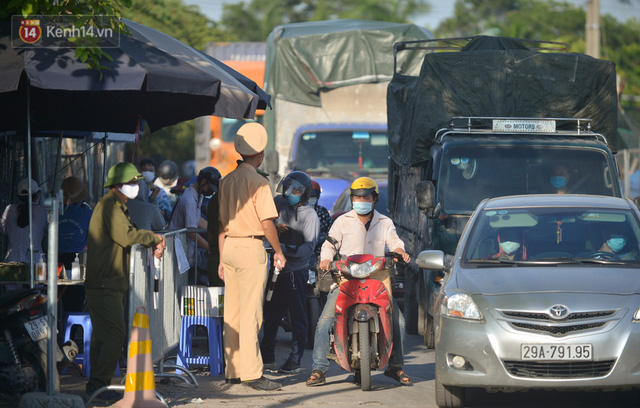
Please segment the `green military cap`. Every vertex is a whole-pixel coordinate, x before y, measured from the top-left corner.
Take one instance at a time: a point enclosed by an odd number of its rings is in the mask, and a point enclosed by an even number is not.
[[[137,169],[133,164],[124,162],[119,162],[110,168],[108,172],[107,179],[106,183],[104,185],[105,189],[111,187],[117,184],[124,184],[144,178],[144,177]]]

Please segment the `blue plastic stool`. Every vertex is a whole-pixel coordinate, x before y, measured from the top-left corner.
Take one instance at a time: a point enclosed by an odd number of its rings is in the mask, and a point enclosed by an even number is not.
[[[83,352],[76,355],[75,362],[82,365],[83,375],[88,378],[90,375],[90,341],[92,333],[92,325],[89,313],[87,312],[69,312],[66,316],[63,343],[66,343],[70,338],[71,329],[74,325],[78,325],[82,327],[83,335]],[[120,376],[119,362],[115,371],[115,376]],[[68,366],[63,369],[63,373],[64,373],[69,366]]]
[[[223,360],[222,335],[221,318],[217,317],[195,316],[188,315],[182,316],[179,343],[179,349],[177,355],[177,365],[188,368],[190,364],[208,364],[210,368],[210,376],[216,376],[224,373]],[[207,330],[209,356],[196,356],[192,355],[192,343],[194,331],[196,326],[205,326]]]
[[[76,325],[82,326],[83,336],[83,352],[76,355],[75,362],[82,365],[83,373],[85,377],[90,377],[90,342],[92,330],[92,325],[89,313],[83,312],[69,312],[66,316],[63,343],[66,343],[70,338],[71,328]],[[66,371],[67,366],[63,372]]]

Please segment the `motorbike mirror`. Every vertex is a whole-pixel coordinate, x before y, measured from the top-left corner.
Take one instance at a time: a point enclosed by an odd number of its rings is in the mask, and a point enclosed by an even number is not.
[[[334,246],[336,246],[338,242],[336,239],[328,235],[327,235],[325,239],[327,241],[333,245]]]
[[[430,181],[420,181],[416,184],[415,188],[417,203],[418,208],[423,211],[428,210],[434,209],[436,206],[436,194],[434,184]]]

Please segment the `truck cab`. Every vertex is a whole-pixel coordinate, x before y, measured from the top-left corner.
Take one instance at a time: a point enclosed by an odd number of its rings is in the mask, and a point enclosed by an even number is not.
[[[422,168],[422,179],[415,184],[420,221],[423,229],[419,235],[400,225],[398,234],[412,245],[411,252],[419,251],[423,248],[442,250],[451,261],[466,223],[478,204],[485,198],[513,195],[542,194],[574,194],[622,196],[617,164],[604,136],[590,131],[591,119],[453,117],[449,126],[439,131],[430,150],[429,159]],[[442,273],[422,269],[418,275],[419,322],[427,346],[433,346],[432,319],[435,294],[439,289]],[[402,225],[408,220],[395,219],[396,223]]]
[[[302,171],[318,182],[323,190],[318,203],[330,210],[340,195],[351,183],[354,179],[363,176],[374,178],[386,178],[388,170],[387,128],[385,123],[317,123],[302,126],[296,130],[293,140],[286,172],[295,170]]]

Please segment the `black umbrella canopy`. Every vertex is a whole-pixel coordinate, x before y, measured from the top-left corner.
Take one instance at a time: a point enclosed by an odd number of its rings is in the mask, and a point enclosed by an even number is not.
[[[217,110],[210,113],[216,116],[230,117],[238,119],[256,116],[254,111],[248,112],[242,117],[233,116],[233,112],[242,108],[232,106],[234,102],[244,103],[242,95],[247,89],[258,96],[257,109],[266,109],[270,104],[270,95],[265,92],[252,80],[216,59],[206,54],[172,38],[166,34],[127,19],[121,19],[129,30],[132,37],[143,42],[147,42],[180,59],[189,63],[205,72],[221,77],[220,99],[228,102],[217,105]]]
[[[52,49],[48,48],[16,49],[11,46],[10,23],[0,23],[0,126],[0,130],[19,130],[27,128],[27,94],[29,98],[32,130],[73,130],[123,132],[132,133],[139,129],[140,119],[144,119],[152,131],[193,118],[211,114],[235,118],[253,117],[260,98],[215,65],[202,58],[198,61],[170,52],[171,47],[189,47],[171,37],[135,23],[127,22],[139,28],[143,27],[165,43],[158,46],[132,29],[132,36],[120,35],[118,48],[103,48],[114,60],[102,62],[109,69],[103,70],[103,79],[97,71],[88,69],[86,64],[76,59],[73,49]],[[233,92],[220,92],[224,88],[231,88]]]

